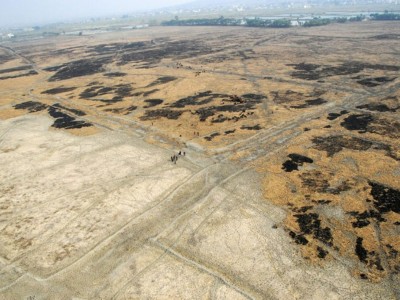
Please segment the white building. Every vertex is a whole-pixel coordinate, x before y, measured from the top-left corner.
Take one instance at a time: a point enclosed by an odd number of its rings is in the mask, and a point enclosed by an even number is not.
[[[137,25],[133,28],[138,29],[142,29],[147,28],[150,26],[147,24],[140,24],[142,25]]]

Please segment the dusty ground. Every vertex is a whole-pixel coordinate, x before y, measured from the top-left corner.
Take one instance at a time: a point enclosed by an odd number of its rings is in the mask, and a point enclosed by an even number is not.
[[[10,299],[400,299],[400,214],[400,92],[399,31],[389,23],[363,22],[355,24],[338,24],[319,28],[272,30],[241,28],[158,28],[75,37],[65,36],[11,42],[0,45],[0,200],[0,298]],[[187,152],[174,165],[169,158],[179,150]]]

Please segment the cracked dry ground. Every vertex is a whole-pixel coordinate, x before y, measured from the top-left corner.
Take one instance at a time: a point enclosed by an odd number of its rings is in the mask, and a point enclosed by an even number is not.
[[[400,152],[399,31],[389,23],[364,22],[357,24],[337,24],[319,28],[297,28],[281,30],[238,28],[152,28],[141,31],[111,32],[88,37],[48,37],[38,40],[22,40],[0,46],[0,298],[5,299],[301,299],[399,299],[400,245]],[[171,163],[170,157],[179,150],[185,151],[176,164]]]

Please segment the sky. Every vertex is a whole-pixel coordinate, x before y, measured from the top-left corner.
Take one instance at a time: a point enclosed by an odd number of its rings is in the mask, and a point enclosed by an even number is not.
[[[87,17],[92,17],[116,14],[122,15],[141,10],[146,10],[165,7],[190,2],[194,0],[0,0],[0,27],[4,27],[22,25],[40,25],[51,22],[74,20]]]

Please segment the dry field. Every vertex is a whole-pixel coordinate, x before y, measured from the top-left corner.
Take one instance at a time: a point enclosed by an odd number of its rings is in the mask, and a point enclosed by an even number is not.
[[[400,299],[400,28],[397,23],[361,22],[353,24],[336,24],[318,28],[266,29],[208,27],[154,27],[147,30],[111,32],[94,35],[50,37],[2,42],[0,49],[0,299]],[[170,158],[179,151],[185,152],[174,165]]]

